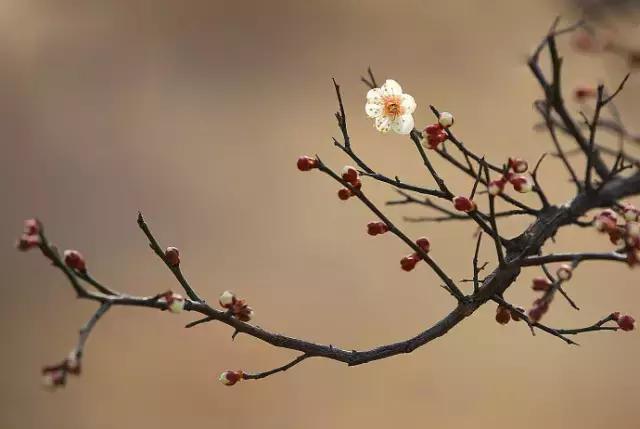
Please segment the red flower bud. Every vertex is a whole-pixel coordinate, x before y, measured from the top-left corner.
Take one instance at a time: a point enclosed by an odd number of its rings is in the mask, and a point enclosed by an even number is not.
[[[521,193],[525,193],[530,192],[533,188],[533,184],[531,180],[527,176],[517,175],[513,175],[509,180],[513,186],[515,190]]]
[[[509,158],[508,161],[509,167],[516,173],[522,173],[526,172],[528,168],[528,164],[525,160],[518,158]]]
[[[429,240],[425,237],[422,237],[417,240],[416,239],[416,244],[426,253],[428,253],[430,250],[430,244]]]
[[[597,93],[595,88],[588,86],[579,86],[574,89],[574,96],[577,101],[582,102],[588,98],[592,98],[596,96]]]
[[[501,306],[498,306],[497,309],[495,319],[497,322],[503,325],[507,324],[510,320],[511,318],[511,313],[509,309],[505,307]]]
[[[21,251],[26,251],[39,246],[40,242],[39,236],[35,235],[29,235],[23,234],[20,238],[16,243],[16,248]]]
[[[317,160],[308,156],[302,156],[298,158],[297,163],[297,168],[301,171],[308,171],[312,169],[317,168],[318,166]]]
[[[403,270],[408,272],[414,269],[416,265],[419,261],[420,259],[418,255],[414,254],[403,257],[400,262],[400,263]]]
[[[532,289],[535,291],[546,291],[550,288],[551,284],[551,282],[546,278],[541,277],[537,277],[533,279],[532,284]]]
[[[177,267],[180,263],[179,249],[175,247],[167,247],[165,251],[165,257],[170,266]]]
[[[74,250],[64,250],[64,258],[65,264],[70,268],[82,272],[86,272],[86,263],[84,257],[78,251]]]
[[[440,132],[433,134],[428,134],[427,139],[427,147],[430,149],[436,149],[438,146],[440,144],[447,140],[448,136],[445,131],[440,131]]]
[[[424,131],[427,135],[435,135],[443,131],[443,127],[438,123],[434,124],[432,124],[426,127]]]
[[[529,310],[528,315],[531,320],[538,322],[542,317],[544,313],[539,307],[533,307],[533,308]]]
[[[243,372],[239,370],[235,371],[226,371],[222,373],[219,377],[220,382],[227,386],[234,386],[237,382],[242,380],[244,376]]]
[[[387,225],[385,223],[381,222],[369,222],[367,225],[367,230],[368,234],[373,236],[386,233],[389,230]]]
[[[39,222],[35,219],[28,219],[24,221],[24,234],[27,235],[38,235],[40,231],[40,226]]]
[[[352,195],[352,194],[350,190],[346,188],[343,188],[338,191],[338,198],[344,201],[349,199]]]
[[[506,182],[505,178],[503,176],[503,178],[491,181],[489,183],[487,188],[490,195],[495,195],[493,196],[500,194],[503,190],[505,186]]]
[[[514,309],[516,310],[511,310],[511,316],[512,320],[516,322],[522,320],[522,315],[526,314],[525,313],[525,309],[522,307],[519,306]]]
[[[341,174],[343,179],[344,180],[349,183],[353,185],[354,185],[359,182],[359,174],[357,170],[353,167],[351,166],[345,166],[343,169]]]
[[[463,196],[458,196],[453,199],[453,204],[455,209],[462,212],[468,213],[476,210],[476,206],[475,202],[467,197]]]
[[[635,320],[632,316],[628,315],[621,315],[617,320],[618,325],[622,331],[630,331],[634,329],[635,321]]]

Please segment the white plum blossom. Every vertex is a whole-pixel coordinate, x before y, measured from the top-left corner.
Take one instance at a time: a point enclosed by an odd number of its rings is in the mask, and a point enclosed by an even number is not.
[[[416,104],[414,98],[408,94],[403,94],[401,86],[396,81],[389,79],[379,88],[373,88],[367,94],[367,101],[365,107],[365,111],[368,116],[375,120],[375,126],[378,131],[386,134],[390,129],[399,134],[409,134],[414,127],[414,120],[412,114],[416,108]]]

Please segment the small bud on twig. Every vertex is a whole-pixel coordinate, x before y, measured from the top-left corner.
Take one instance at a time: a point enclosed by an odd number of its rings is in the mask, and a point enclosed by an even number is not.
[[[225,291],[220,295],[219,300],[221,307],[228,309],[234,317],[244,322],[250,321],[254,314],[253,309],[247,305],[245,300],[237,298],[234,293],[229,291]]]
[[[301,171],[308,171],[312,169],[317,168],[318,165],[317,160],[308,156],[302,156],[298,158],[297,163],[297,168]]]
[[[515,190],[521,193],[527,193],[533,191],[533,184],[531,180],[527,176],[519,175],[514,175],[508,180],[513,186]]]
[[[86,272],[86,262],[83,256],[78,251],[74,250],[64,250],[64,258],[65,264],[70,268],[82,272]]]
[[[572,275],[572,270],[573,270],[571,266],[566,264],[563,264],[557,269],[556,274],[559,279],[563,281],[567,281],[571,279]]]
[[[180,260],[179,249],[175,247],[167,247],[165,251],[165,257],[170,266],[176,267],[180,265]]]
[[[359,181],[359,174],[357,170],[353,167],[351,166],[345,166],[342,171],[341,175],[343,180],[349,183],[354,186],[356,186]]]
[[[369,222],[367,225],[367,230],[368,234],[374,236],[388,232],[389,228],[388,227],[385,223],[381,222],[377,221],[379,222]]]
[[[414,254],[403,257],[400,262],[402,270],[407,271],[407,272],[412,271],[420,260],[420,257],[416,254],[414,252]]]
[[[510,321],[511,317],[511,311],[507,308],[500,305],[497,307],[495,319],[499,324],[505,325]]]
[[[489,194],[494,196],[500,194],[503,190],[506,184],[506,180],[504,178],[500,178],[502,179],[493,180],[489,182],[487,189],[489,193]]]
[[[430,149],[436,149],[438,146],[440,144],[447,140],[448,136],[444,130],[441,124],[438,123],[427,126],[424,131],[427,141],[426,146]]]
[[[228,309],[232,307],[236,300],[236,297],[234,293],[230,291],[225,291],[220,295],[219,300],[219,304],[224,308]]]
[[[528,169],[528,165],[527,161],[519,158],[509,158],[508,160],[508,164],[511,169],[516,173],[523,173],[527,171]]]
[[[468,213],[474,211],[477,207],[474,201],[464,196],[458,196],[453,199],[453,204],[455,209],[462,212]]]
[[[347,200],[351,197],[352,197],[352,194],[350,190],[346,188],[343,188],[339,190],[337,194],[340,200],[346,201]]]
[[[621,330],[626,331],[630,331],[634,329],[635,325],[635,320],[632,316],[628,315],[620,315],[616,321]]]
[[[182,295],[175,293],[171,291],[168,291],[161,296],[160,300],[166,302],[167,308],[170,312],[175,314],[180,313],[184,310],[185,303],[185,299]]]
[[[243,380],[243,372],[239,370],[233,371],[228,370],[221,373],[219,377],[219,381],[223,384],[227,386],[233,386],[239,381]]]
[[[426,253],[428,253],[430,250],[430,244],[429,240],[425,237],[422,237],[416,240],[416,244]]]
[[[441,126],[445,128],[447,128],[453,125],[454,123],[454,117],[451,113],[447,112],[441,112],[439,116],[438,121]]]

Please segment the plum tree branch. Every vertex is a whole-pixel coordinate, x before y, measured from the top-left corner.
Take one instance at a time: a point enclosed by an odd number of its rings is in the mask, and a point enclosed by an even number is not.
[[[118,291],[94,279],[85,268],[65,252],[65,257],[47,239],[42,224],[30,225],[18,245],[23,251],[35,246],[66,278],[78,298],[96,302],[101,305],[81,330],[74,357],[80,359],[88,337],[102,316],[113,306],[137,307],[170,312],[183,311],[194,313],[198,318],[185,326],[189,328],[216,321],[233,329],[232,339],[239,334],[250,336],[272,346],[297,352],[297,357],[283,365],[267,371],[255,373],[241,372],[243,379],[255,380],[286,371],[312,357],[324,358],[354,366],[411,352],[446,334],[487,302],[494,302],[510,312],[514,319],[525,321],[532,331],[541,330],[571,345],[578,344],[567,336],[596,331],[614,331],[619,328],[606,323],[616,322],[621,329],[628,330],[614,313],[587,327],[572,329],[556,329],[540,323],[540,315],[525,312],[503,299],[506,291],[515,284],[523,268],[540,266],[549,278],[548,287],[538,302],[548,306],[557,290],[575,309],[579,308],[561,287],[582,261],[612,261],[636,264],[640,245],[633,247],[630,222],[624,227],[615,224],[609,231],[612,241],[616,234],[622,235],[624,247],[613,252],[587,252],[542,254],[543,246],[567,225],[592,225],[579,219],[595,209],[625,210],[620,199],[640,194],[640,171],[620,174],[631,167],[623,162],[629,160],[620,147],[613,167],[609,168],[600,155],[608,153],[595,141],[596,129],[604,123],[600,112],[623,88],[628,76],[609,97],[601,86],[593,119],[587,120],[588,138],[569,113],[562,98],[561,81],[562,59],[558,53],[555,37],[580,27],[581,23],[559,30],[557,20],[529,59],[528,65],[544,92],[544,100],[536,104],[564,166],[576,185],[576,194],[564,203],[553,204],[543,192],[539,182],[538,172],[543,155],[535,166],[532,176],[542,207],[535,209],[502,192],[489,192],[490,172],[498,172],[505,181],[509,168],[488,161],[464,145],[446,124],[442,125],[447,139],[457,150],[455,157],[444,146],[434,149],[436,153],[459,171],[475,180],[470,200],[478,193],[487,192],[489,212],[481,212],[473,202],[468,210],[456,205],[450,208],[454,195],[444,177],[439,174],[423,144],[423,135],[414,128],[409,135],[437,189],[425,188],[383,175],[372,168],[354,151],[347,125],[347,119],[339,85],[333,81],[339,105],[336,117],[343,142],[333,141],[358,167],[357,182],[339,175],[319,158],[303,157],[301,171],[318,170],[340,184],[348,194],[345,199],[355,197],[380,219],[372,225],[383,229],[370,235],[390,232],[400,239],[414,252],[412,256],[426,263],[456,300],[455,306],[437,322],[409,338],[365,350],[354,350],[287,336],[249,323],[251,318],[242,316],[234,308],[235,303],[250,312],[243,300],[224,306],[221,296],[220,308],[215,308],[202,300],[184,276],[178,264],[169,260],[142,215],[138,214],[138,224],[153,251],[171,271],[188,298],[183,298],[170,291],[150,296],[138,296]],[[437,244],[424,246],[413,240],[386,216],[361,188],[360,177],[373,179],[396,188],[405,199],[391,202],[387,205],[420,204],[443,214],[428,220],[474,220],[482,230],[476,240],[473,265],[473,293],[465,294],[436,260]],[[572,137],[577,148],[586,158],[585,181],[580,182],[558,139],[556,128]],[[532,222],[514,238],[500,237],[496,219],[525,214],[533,217]],[[493,237],[497,262],[494,269],[481,280],[478,274],[486,265],[479,267],[478,262],[483,232]],[[538,59],[546,46],[551,60],[551,79],[544,74]],[[564,262],[571,266],[561,266],[564,277],[553,278],[545,264]],[[60,365],[45,370],[74,373],[75,369],[68,358]],[[414,192],[444,200],[442,205],[427,199],[421,200],[401,190]],[[372,89],[378,85],[370,68],[362,81]],[[496,197],[516,208],[500,212],[496,211]],[[600,183],[593,187],[592,170],[600,179]],[[437,119],[442,114],[431,105],[431,110]]]

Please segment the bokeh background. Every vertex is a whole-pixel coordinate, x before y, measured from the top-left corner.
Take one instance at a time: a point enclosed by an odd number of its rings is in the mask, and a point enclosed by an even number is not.
[[[347,348],[368,348],[410,337],[441,318],[454,304],[425,266],[407,275],[397,264],[408,249],[390,235],[372,239],[364,230],[372,215],[355,201],[339,202],[336,184],[321,174],[299,174],[294,165],[299,154],[318,154],[338,170],[348,161],[330,143],[339,134],[333,116],[337,105],[330,79],[334,76],[342,85],[354,146],[377,170],[425,185],[432,184],[406,137],[379,135],[364,114],[365,89],[358,78],[371,64],[379,79],[396,78],[418,101],[417,125],[432,122],[428,103],[456,113],[456,132],[469,147],[499,162],[514,154],[533,161],[551,146],[547,137],[531,129],[537,121],[531,102],[541,94],[524,61],[558,13],[570,21],[580,15],[574,3],[529,0],[463,1],[210,1],[130,0],[125,1],[1,0],[0,5],[0,198],[2,202],[0,310],[1,358],[0,427],[57,429],[131,427],[326,428],[407,426],[489,428],[503,426],[561,428],[638,427],[640,337],[635,333],[597,333],[579,337],[582,347],[571,347],[543,333],[532,337],[524,324],[496,325],[493,305],[487,305],[444,337],[411,354],[353,368],[314,358],[286,373],[227,389],[216,381],[224,369],[267,370],[296,356],[241,335],[232,343],[229,328],[215,324],[182,329],[194,316],[116,307],[99,323],[87,345],[82,376],[53,394],[40,387],[40,366],[60,361],[76,343],[77,331],[96,306],[76,299],[66,281],[35,252],[20,255],[12,246],[25,218],[38,215],[59,247],[81,249],[94,276],[118,289],[149,295],[178,285],[150,251],[134,220],[141,209],[162,244],[180,247],[186,276],[210,302],[226,289],[237,291],[256,309],[256,323],[273,330]],[[618,264],[581,265],[568,289],[583,310],[575,312],[559,299],[545,320],[555,327],[582,327],[617,309],[640,316],[638,273]],[[456,280],[470,276],[474,226],[459,224],[405,224],[411,237],[430,236],[434,256]],[[577,54],[563,40],[567,86],[602,81],[612,86],[627,72],[627,62],[615,56]],[[545,251],[610,249],[608,241],[589,229],[565,228]],[[542,181],[551,197],[562,203],[573,191],[558,161],[550,158],[542,167]],[[638,124],[640,83],[634,75],[617,104],[630,126]],[[527,269],[507,296],[512,302],[527,306],[535,299],[528,282],[539,272]],[[609,19],[606,25],[631,41],[638,40],[633,14]],[[471,183],[437,160],[436,164],[453,188],[464,193]],[[397,196],[392,189],[367,181],[365,190],[380,204]],[[507,235],[517,234],[527,223],[526,217],[500,223]],[[388,207],[392,219],[427,213],[418,208]],[[481,258],[496,264],[489,241]]]

